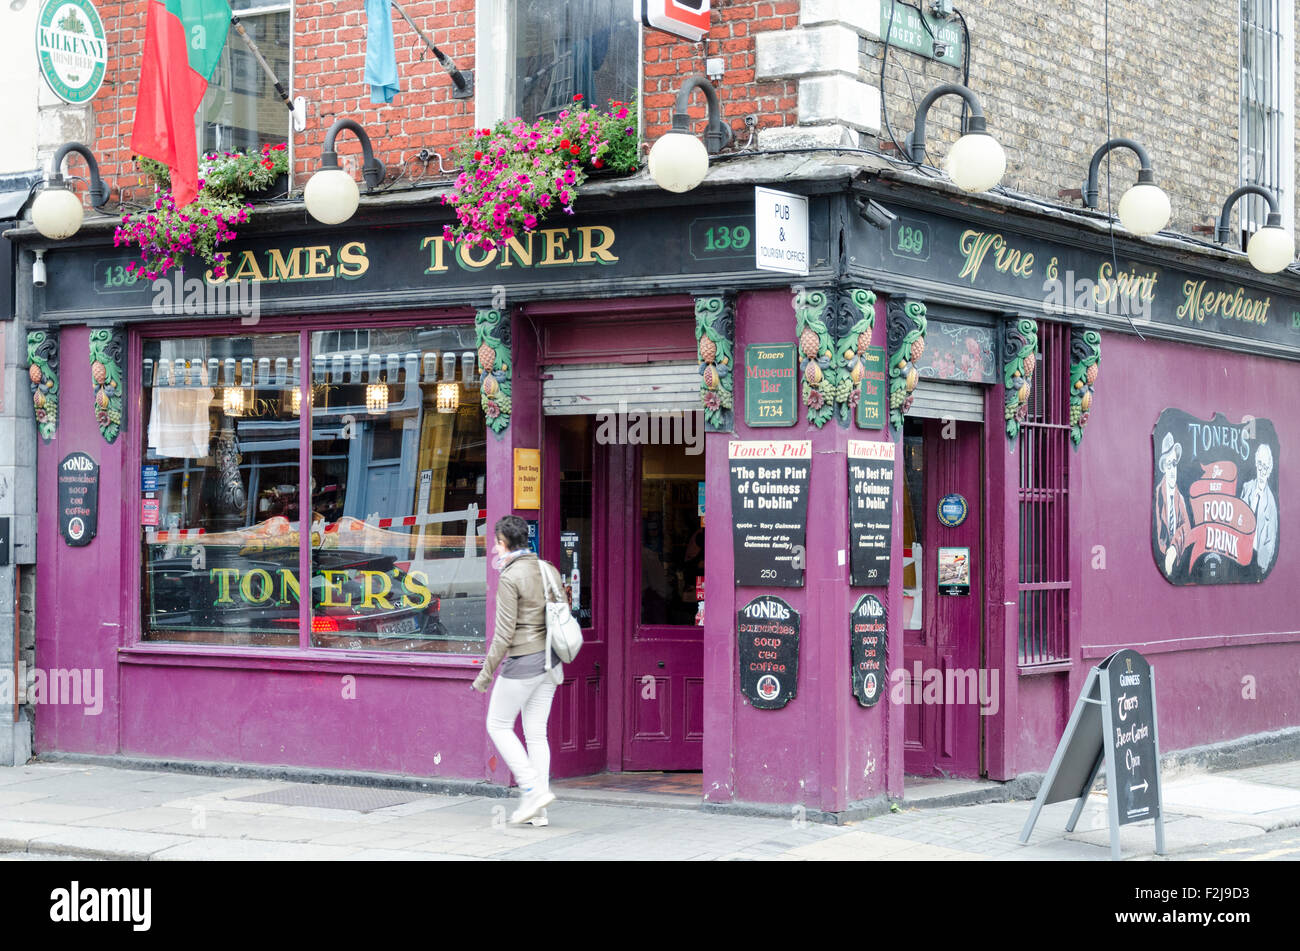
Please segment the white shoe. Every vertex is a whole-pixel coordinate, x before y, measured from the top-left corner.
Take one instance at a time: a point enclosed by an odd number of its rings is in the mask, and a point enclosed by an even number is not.
[[[547,814],[547,810],[543,809],[540,813],[527,821],[534,827],[544,827],[549,825],[549,820]]]
[[[521,824],[530,820],[539,814],[546,806],[555,801],[555,796],[547,788],[525,793],[519,806],[511,816],[510,823],[515,824]]]

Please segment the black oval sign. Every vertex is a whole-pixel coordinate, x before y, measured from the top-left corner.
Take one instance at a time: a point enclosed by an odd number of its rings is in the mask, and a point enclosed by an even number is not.
[[[737,630],[740,667],[740,684],[742,693],[756,709],[780,709],[796,696],[798,666],[800,618],[798,612],[781,599],[773,596],[762,596],[753,600],[738,612]]]
[[[59,519],[59,529],[69,547],[87,546],[97,533],[97,499],[99,467],[86,452],[72,452],[60,462],[57,476]]]

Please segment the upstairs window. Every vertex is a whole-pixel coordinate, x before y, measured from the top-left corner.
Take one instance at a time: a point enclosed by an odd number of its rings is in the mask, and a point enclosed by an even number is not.
[[[258,151],[264,146],[290,142],[291,116],[270,80],[232,24],[228,31],[221,58],[209,84],[196,118],[200,154],[209,152]],[[292,31],[291,6],[283,0],[231,0],[231,8],[286,90],[291,89],[291,41]]]
[[[1290,184],[1293,174],[1294,34],[1289,12],[1291,5],[1283,0],[1240,0],[1241,59],[1240,140],[1240,185],[1261,185],[1275,194],[1282,206],[1284,227],[1291,229],[1294,215],[1294,201]],[[1241,201],[1240,220],[1244,238],[1266,224],[1267,205],[1260,197],[1248,196]]]

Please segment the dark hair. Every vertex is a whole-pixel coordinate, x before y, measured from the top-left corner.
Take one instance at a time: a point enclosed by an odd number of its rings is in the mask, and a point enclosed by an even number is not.
[[[494,527],[494,532],[502,536],[511,551],[527,547],[528,541],[528,526],[525,520],[515,515],[508,515],[499,519]]]

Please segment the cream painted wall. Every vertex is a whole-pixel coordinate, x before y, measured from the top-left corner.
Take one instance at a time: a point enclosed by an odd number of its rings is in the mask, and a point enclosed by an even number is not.
[[[35,31],[42,0],[0,0],[0,62],[4,63],[4,107],[2,112],[4,132],[0,137],[0,174],[29,171],[37,168],[38,98],[43,81],[40,77],[35,46]]]

